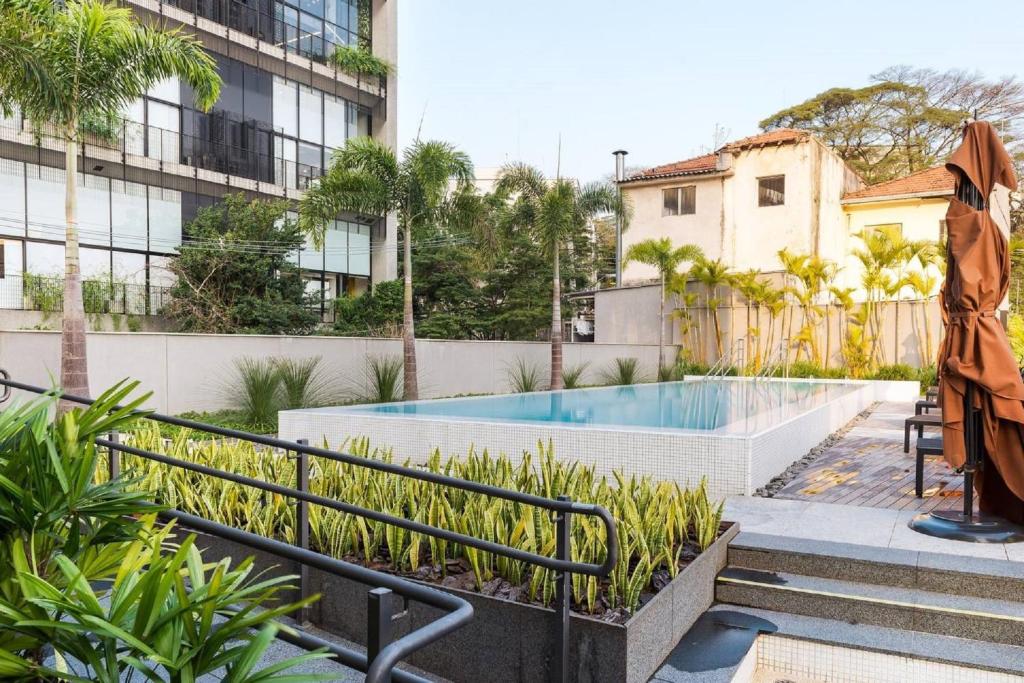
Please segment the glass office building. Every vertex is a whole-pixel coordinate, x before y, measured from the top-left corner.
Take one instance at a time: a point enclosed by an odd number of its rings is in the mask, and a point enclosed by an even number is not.
[[[375,135],[393,144],[395,122],[388,109],[387,90],[395,81],[363,84],[346,75],[313,70],[306,58],[320,64],[336,45],[355,44],[370,48],[374,14],[386,11],[393,0],[302,0],[298,2],[190,1],[161,4],[161,21],[172,15],[167,7],[188,11],[261,41],[206,33],[183,18],[182,25],[199,36],[216,60],[223,83],[220,99],[209,113],[194,109],[191,88],[175,80],[163,81],[127,109],[115,140],[97,141],[84,149],[78,180],[79,222],[83,276],[87,279],[113,275],[120,281],[159,289],[171,283],[166,264],[186,238],[184,227],[201,207],[213,205],[226,194],[240,192],[252,197],[300,199],[302,191],[325,171],[332,152],[354,136]],[[0,120],[0,278],[0,308],[19,297],[2,295],[23,274],[59,277],[63,272],[64,208],[63,154],[57,154],[59,143],[17,116]],[[380,217],[340,216],[328,228],[323,248],[309,246],[292,256],[304,271],[311,292],[321,292],[326,301],[342,293],[363,291],[372,281],[395,277],[394,233]],[[153,7],[127,2],[145,19]],[[393,42],[392,35],[377,43]]]

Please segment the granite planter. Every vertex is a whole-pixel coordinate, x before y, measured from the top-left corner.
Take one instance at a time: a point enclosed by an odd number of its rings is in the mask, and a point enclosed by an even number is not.
[[[715,577],[726,565],[728,543],[738,533],[739,525],[726,523],[720,538],[623,624],[614,624],[579,614],[572,614],[571,680],[581,683],[614,682],[646,683],[694,622],[713,602]],[[557,624],[553,609],[513,602],[471,592],[427,584],[462,597],[474,606],[473,623],[414,655],[408,663],[455,682],[504,681],[534,682],[548,680],[553,636]],[[366,641],[367,591],[372,587],[310,569],[310,590],[323,596],[310,609],[310,620],[318,627],[360,644]],[[198,542],[208,560],[255,555],[257,567],[272,568],[270,574],[297,574],[297,566],[282,559],[204,535]],[[408,616],[396,622],[396,638],[440,616],[439,610],[410,601]]]

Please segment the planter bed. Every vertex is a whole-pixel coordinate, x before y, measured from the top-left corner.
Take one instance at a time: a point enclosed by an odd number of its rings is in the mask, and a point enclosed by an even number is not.
[[[618,681],[637,683],[646,682],[696,620],[713,602],[715,576],[725,566],[727,545],[739,530],[738,525],[724,521],[718,538],[705,552],[701,553],[623,623],[574,612],[572,618],[571,680],[579,682]],[[547,681],[554,634],[557,624],[554,611],[543,606],[499,598],[434,582],[419,582],[461,596],[473,605],[475,612],[471,625],[452,634],[440,642],[417,653],[408,663],[453,681]],[[321,593],[321,599],[310,608],[310,619],[316,626],[355,642],[365,643],[367,592],[371,587],[310,569],[310,593]],[[257,566],[273,575],[298,574],[298,567],[293,563],[220,539],[202,535],[199,544],[209,562],[227,556],[238,559],[254,555]],[[408,617],[396,621],[396,638],[442,615],[437,610],[410,601]]]

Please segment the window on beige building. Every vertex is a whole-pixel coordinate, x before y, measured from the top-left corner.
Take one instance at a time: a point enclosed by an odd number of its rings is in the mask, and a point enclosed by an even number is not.
[[[695,186],[685,186],[681,187],[671,188],[663,190],[663,216],[671,216],[695,214]]]
[[[771,206],[775,206],[784,204],[785,192],[785,175],[777,175],[766,177],[758,178],[758,206],[762,207]]]

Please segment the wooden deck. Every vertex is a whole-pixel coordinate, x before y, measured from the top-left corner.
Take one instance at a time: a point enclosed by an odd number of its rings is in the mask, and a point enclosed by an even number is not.
[[[911,431],[911,453],[903,453],[904,419],[914,413],[913,403],[882,403],[868,417],[852,428],[794,479],[774,496],[780,498],[869,507],[919,511],[942,509],[960,509],[963,504],[963,477],[952,470],[940,456],[926,456],[924,471],[924,497],[916,498],[914,491],[914,446],[916,431]],[[940,430],[933,426],[925,429],[925,436],[937,436]]]

